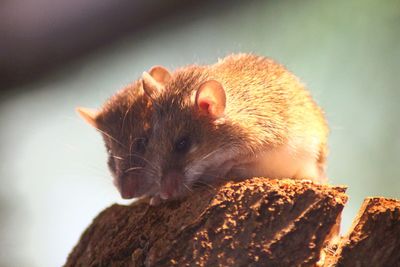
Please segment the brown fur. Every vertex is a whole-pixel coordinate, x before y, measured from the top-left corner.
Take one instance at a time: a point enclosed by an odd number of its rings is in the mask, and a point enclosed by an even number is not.
[[[226,159],[223,165],[228,165],[227,169],[220,165],[209,164],[202,175],[209,183],[216,175],[221,177],[227,174],[230,165],[245,165],[248,159],[253,162],[252,156],[263,151],[278,148],[297,138],[302,142],[317,140],[315,155],[315,162],[320,170],[319,177],[307,177],[321,182],[325,163],[328,128],[321,110],[312,99],[309,93],[294,75],[278,64],[269,59],[251,55],[242,54],[230,56],[211,66],[189,66],[178,70],[173,74],[170,82],[166,84],[165,89],[155,100],[159,108],[153,116],[152,125],[154,126],[145,157],[152,160],[159,169],[156,176],[149,175],[147,179],[162,180],[170,170],[185,172],[185,167],[198,161],[209,153],[219,148],[224,147],[231,150],[234,156]],[[223,123],[216,123],[208,117],[197,112],[193,104],[193,95],[202,83],[211,79],[216,80],[222,84],[225,89],[227,97],[227,104]],[[180,137],[190,135],[197,148],[195,152],[182,155],[173,152],[173,145]],[[196,179],[183,179],[182,184],[190,187]],[[177,195],[186,190],[183,186],[177,190]],[[301,175],[291,178],[308,178]]]
[[[114,182],[120,191],[128,190],[128,198],[140,196],[146,193],[152,184],[146,182],[143,178],[145,169],[141,169],[146,165],[146,161],[143,157],[144,151],[138,151],[138,143],[148,138],[150,127],[150,119],[152,112],[152,105],[150,100],[143,92],[140,81],[136,81],[117,93],[108,100],[101,109],[96,119],[96,123],[104,138],[106,148],[109,155],[108,163],[110,170],[114,177]],[[130,171],[126,170],[133,169]]]
[[[109,165],[119,189],[125,192],[125,197],[148,195],[157,197],[174,198],[184,195],[198,182],[210,184],[222,177],[243,178],[251,176],[271,176],[271,178],[285,178],[273,172],[275,168],[286,168],[285,160],[290,168],[291,161],[304,157],[306,163],[317,169],[316,173],[303,170],[289,174],[290,178],[307,178],[322,182],[325,178],[328,127],[321,110],[300,81],[281,65],[267,58],[246,54],[230,55],[211,66],[200,66],[194,65],[181,68],[171,74],[164,68],[158,66],[150,71],[150,75],[154,72],[163,75],[150,81],[148,90],[143,90],[141,81],[136,82],[116,94],[104,105],[96,119],[96,123],[102,132],[110,156]],[[199,111],[194,100],[197,91],[201,85],[210,80],[214,80],[221,84],[226,94],[226,106],[222,117],[215,119]],[[190,149],[184,153],[177,151],[177,143],[186,138],[190,141]],[[137,141],[143,137],[148,141],[140,152],[135,150]],[[270,157],[273,161],[265,162]]]

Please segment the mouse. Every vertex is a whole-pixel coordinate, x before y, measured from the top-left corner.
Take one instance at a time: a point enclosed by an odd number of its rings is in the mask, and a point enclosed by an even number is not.
[[[113,182],[123,199],[129,199],[138,197],[147,193],[147,184],[142,179],[146,159],[142,157],[148,139],[149,125],[152,109],[152,104],[142,88],[142,84],[140,80],[136,80],[115,93],[98,109],[79,107],[76,110],[80,117],[91,126],[95,128],[102,136],[104,141],[106,152],[108,156],[107,164],[113,178]]]
[[[172,72],[163,66],[156,66],[143,73],[139,79],[113,96],[98,110],[77,108],[79,115],[88,123],[100,131],[103,136],[109,158],[108,164],[116,185],[123,198],[150,197],[150,204],[182,198],[199,186],[209,186],[225,180],[239,180],[254,177],[308,179],[319,183],[326,182],[327,141],[329,130],[324,114],[302,82],[282,65],[269,58],[251,54],[231,54],[210,65],[190,65],[179,68]]]
[[[150,189],[154,183],[143,179],[145,171],[147,172],[146,164],[152,164],[143,156],[148,142],[151,126],[151,118],[153,110],[153,102],[150,98],[150,95],[145,93],[142,79],[137,79],[121,89],[108,98],[102,106],[97,109],[82,107],[77,107],[76,112],[85,122],[96,129],[101,135],[104,141],[106,152],[108,156],[107,164],[113,178],[113,182],[123,199],[129,199],[143,197],[147,196]],[[167,78],[164,74],[168,74],[163,67],[155,65],[146,74],[152,75],[152,79],[162,86]]]
[[[310,93],[299,79],[282,65],[268,58],[250,54],[234,54],[221,59],[217,63],[206,66],[193,65],[181,68],[171,73],[164,67],[164,76],[169,78],[161,85],[146,72],[142,76],[144,92],[149,95],[154,107],[151,122],[152,127],[144,157],[153,163],[146,166],[149,170],[143,179],[153,181],[154,187],[153,195],[163,200],[176,199],[190,192],[195,185],[202,184],[211,185],[224,179],[238,180],[254,177],[308,179],[317,182],[326,182],[327,141],[329,130],[323,111],[313,99]]]

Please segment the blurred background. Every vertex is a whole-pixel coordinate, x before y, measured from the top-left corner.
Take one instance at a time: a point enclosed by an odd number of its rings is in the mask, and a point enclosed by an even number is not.
[[[0,3],[0,153],[0,266],[61,266],[82,232],[98,212],[115,202],[123,203],[112,183],[106,164],[106,155],[100,135],[77,117],[74,110],[76,106],[98,107],[117,90],[136,79],[153,65],[160,64],[172,69],[190,63],[208,64],[232,52],[251,52],[270,57],[284,64],[308,86],[314,97],[326,112],[331,128],[329,165],[328,172],[331,183],[348,185],[349,202],[344,212],[343,233],[347,230],[363,199],[367,196],[382,196],[400,198],[400,2],[396,0],[378,1],[364,0],[316,1],[168,1],[122,0],[118,1],[78,0],[65,1],[35,0],[16,1],[6,0]]]

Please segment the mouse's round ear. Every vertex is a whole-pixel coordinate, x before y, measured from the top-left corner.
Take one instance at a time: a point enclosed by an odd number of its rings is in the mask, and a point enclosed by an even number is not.
[[[154,66],[150,69],[149,74],[159,83],[163,85],[164,85],[170,81],[171,77],[171,75],[168,69],[162,66],[157,65],[159,66]]]
[[[99,114],[97,110],[82,107],[78,107],[77,109],[76,107],[76,111],[83,120],[87,123],[95,128],[99,128],[99,126],[96,119],[97,119],[98,115]]]
[[[170,82],[171,76],[171,75],[169,71],[165,68],[161,66],[155,66],[151,68],[149,72],[144,72],[142,75],[142,86],[145,93],[150,96],[154,94],[155,93],[161,93],[165,88],[166,83]]]
[[[195,100],[195,105],[199,111],[210,116],[215,119],[220,118],[223,114],[225,110],[226,104],[226,96],[225,91],[222,85],[218,81],[210,80],[203,83],[199,88],[196,93]]]

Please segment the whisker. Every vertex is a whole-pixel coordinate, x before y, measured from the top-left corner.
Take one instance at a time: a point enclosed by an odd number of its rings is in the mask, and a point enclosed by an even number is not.
[[[202,181],[196,181],[196,184],[201,184],[206,186],[214,190],[216,190],[216,188],[210,184]]]
[[[129,168],[123,171],[126,173],[134,170],[143,169],[143,167],[133,167]]]
[[[193,174],[197,175],[210,177],[213,178],[219,178],[220,176],[215,174],[204,172],[194,172]]]
[[[183,185],[188,191],[193,192],[192,188],[191,190],[190,187],[185,183],[183,183]]]
[[[131,167],[125,170],[124,169],[124,174],[126,174],[132,171],[139,170],[141,170],[141,175],[147,174],[151,176],[156,177],[158,176],[158,173],[152,168],[147,168],[140,166],[133,166],[135,167]]]
[[[154,169],[150,168],[149,169],[147,168],[143,168],[144,175],[145,174],[149,174],[151,176],[157,177],[158,175],[156,171]]]
[[[207,154],[199,160],[201,161],[206,159],[216,153],[216,152],[223,151],[226,147],[231,146],[229,147],[233,147],[236,145],[234,144],[230,143],[232,144],[227,144],[223,145],[220,147],[214,150]]]
[[[147,163],[157,171],[159,171],[159,167],[156,166],[156,165],[145,158],[137,154],[130,154],[127,156],[133,156],[143,160]]]
[[[131,141],[141,140],[146,138],[143,137],[138,137],[134,139]]]
[[[105,135],[120,145],[125,148],[127,148],[125,145],[120,142],[115,138],[109,134],[104,131],[100,129],[96,128],[96,130]]]
[[[151,166],[149,166],[149,168],[144,167],[140,166],[133,166],[135,167],[131,167],[125,170],[124,169],[124,173],[128,173],[135,170],[140,170],[142,171],[141,174],[147,174],[154,177],[157,177],[158,175],[157,171]]]
[[[219,149],[216,149],[207,154],[203,157],[199,160],[201,161],[206,159],[215,153],[219,151],[220,151],[221,148],[217,148]]]
[[[151,175],[152,176],[153,176],[157,177],[158,175],[158,174],[154,169],[150,168],[151,169],[145,169],[144,172]]]
[[[111,157],[119,160],[123,160],[123,158],[118,156],[112,155],[109,156]]]
[[[125,122],[126,119],[128,114],[131,109],[133,105],[133,104],[132,102],[126,111],[123,118],[122,123],[121,129],[122,131],[124,130]]]

